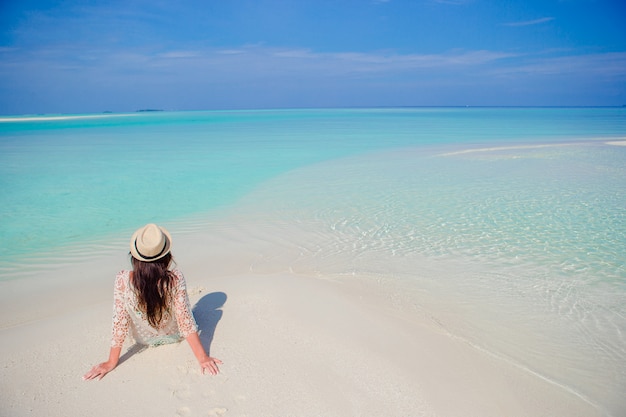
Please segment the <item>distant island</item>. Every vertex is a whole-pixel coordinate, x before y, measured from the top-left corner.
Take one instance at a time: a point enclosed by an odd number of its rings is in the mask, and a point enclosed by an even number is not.
[[[156,112],[163,111],[165,110],[159,109],[138,109],[140,110],[136,110],[136,112]]]

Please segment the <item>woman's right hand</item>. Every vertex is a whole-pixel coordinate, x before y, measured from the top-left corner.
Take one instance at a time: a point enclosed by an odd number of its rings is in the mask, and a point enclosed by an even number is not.
[[[83,376],[83,380],[92,380],[97,378],[99,380],[103,378],[104,376],[115,368],[117,364],[115,364],[108,362],[104,362],[94,366],[89,372],[88,372]]]
[[[108,373],[114,369],[117,365],[119,361],[121,351],[122,347],[111,347],[108,361],[96,365],[88,372],[83,376],[83,380],[101,379]]]

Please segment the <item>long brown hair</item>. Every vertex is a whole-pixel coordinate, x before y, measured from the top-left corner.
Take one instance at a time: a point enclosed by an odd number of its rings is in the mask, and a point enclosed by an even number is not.
[[[145,262],[137,259],[131,256],[131,260],[133,267],[133,274],[131,283],[137,297],[138,305],[139,309],[146,314],[148,322],[153,328],[157,328],[163,318],[164,314],[169,311],[169,305],[171,294],[173,278],[173,273],[168,269],[173,259],[171,253],[157,260],[150,262]]]

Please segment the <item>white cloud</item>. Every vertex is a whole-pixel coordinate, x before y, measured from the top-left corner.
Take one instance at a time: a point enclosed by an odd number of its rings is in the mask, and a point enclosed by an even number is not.
[[[443,4],[456,5],[463,5],[471,2],[473,0],[431,0],[435,3]]]
[[[368,53],[353,52],[317,53],[307,49],[287,50],[271,50],[259,49],[255,51],[259,58],[264,59],[279,58],[277,62],[290,60],[293,65],[299,61],[308,66],[313,61],[328,68],[338,67],[350,72],[383,72],[403,70],[433,68],[445,68],[480,65],[506,58],[514,57],[514,54],[482,50],[470,51],[455,51],[439,54],[398,54],[378,52]]]
[[[159,57],[169,59],[177,59],[194,58],[199,56],[200,54],[198,52],[194,51],[169,51],[171,52],[167,52],[159,54],[158,55]]]
[[[530,57],[522,62],[519,62],[514,65],[499,67],[492,72],[501,75],[513,75],[520,76],[524,75],[557,76],[572,75],[579,76],[608,78],[626,80],[626,52],[614,52],[610,53],[592,54],[544,57],[538,58],[534,57]]]
[[[218,54],[227,55],[237,55],[245,53],[246,52],[240,49],[224,49],[226,50],[221,50],[217,51]]]
[[[158,45],[151,48],[103,49],[87,51],[74,47],[50,47],[37,50],[4,50],[0,62],[0,89],[13,93],[6,95],[44,97],[51,106],[59,106],[66,102],[65,98],[72,90],[75,97],[84,97],[86,91],[97,100],[134,104],[134,96],[147,97],[179,104],[159,107],[177,106],[181,108],[256,106],[268,105],[263,96],[277,106],[283,105],[286,96],[300,105],[361,103],[357,97],[370,97],[373,103],[415,103],[411,97],[424,97],[424,103],[455,104],[454,98],[463,91],[471,96],[485,92],[485,97],[508,98],[514,89],[541,94],[546,87],[553,87],[560,94],[566,94],[580,84],[584,94],[599,94],[610,89],[624,95],[623,85],[626,80],[626,52],[599,54],[578,54],[565,50],[547,50],[532,54],[522,54],[485,50],[453,50],[435,54],[402,54],[388,51],[366,52],[319,52],[304,48],[274,48],[261,45],[245,45],[229,48],[161,49]],[[299,97],[327,97],[327,101],[299,101]],[[573,103],[546,95],[546,103]],[[343,91],[345,101],[334,101],[335,91]],[[0,108],[10,106],[9,102],[0,98]],[[431,98],[443,101],[428,102],[424,94],[431,94]]]
[[[12,58],[13,68],[22,66],[36,72],[38,68],[55,68],[61,71],[62,66],[86,73],[93,72],[101,75],[108,74],[112,77],[143,73],[147,79],[163,76],[164,71],[174,77],[183,73],[188,80],[199,74],[213,74],[215,80],[221,77],[232,79],[239,77],[258,79],[263,77],[272,78],[279,76],[324,77],[348,77],[355,74],[383,76],[402,73],[437,71],[457,71],[462,69],[481,68],[518,56],[510,53],[484,50],[456,50],[438,54],[400,54],[386,51],[366,53],[360,52],[318,52],[304,48],[298,49],[274,48],[257,45],[250,45],[237,48],[151,51],[134,49],[120,50],[99,50],[88,53],[72,48],[48,48]],[[8,66],[9,59],[0,68]]]
[[[281,58],[295,58],[312,59],[316,57],[316,54],[312,52],[308,49],[291,49],[289,50],[279,50],[270,54],[274,56]]]
[[[545,17],[541,18],[535,19],[534,20],[515,22],[502,23],[503,26],[518,27],[528,26],[546,23],[551,21],[555,19],[552,17]]]
[[[233,80],[239,77],[251,79],[293,76],[308,78],[333,77],[348,77],[358,74],[384,77],[399,74],[434,77],[444,73],[485,74],[508,76],[569,74],[573,73],[601,75],[626,79],[626,53],[622,52],[599,54],[572,54],[562,50],[527,54],[522,54],[485,50],[454,50],[436,54],[401,54],[387,51],[371,52],[318,52],[309,49],[275,48],[258,45],[250,45],[233,48],[212,48],[185,50],[176,49],[153,51],[142,49],[84,51],[74,47],[65,48],[60,47],[26,51],[6,48],[2,50],[3,59],[0,63],[0,73],[21,79],[24,75],[47,77],[55,70],[60,78],[64,71],[98,74],[98,77],[123,77],[127,74],[142,74],[147,79],[156,80],[160,77],[184,77],[190,80],[197,76],[200,80],[206,74],[212,74],[214,80],[225,79]]]

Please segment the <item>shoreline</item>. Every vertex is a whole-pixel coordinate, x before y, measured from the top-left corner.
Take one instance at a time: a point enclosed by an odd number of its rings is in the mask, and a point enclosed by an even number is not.
[[[367,158],[378,153],[387,154],[408,152],[435,157],[462,157],[476,155],[496,155],[500,153],[512,151],[527,151],[586,146],[616,147],[621,148],[626,146],[626,136],[607,136],[598,137],[581,137],[563,141],[546,138],[536,141],[509,139],[498,145],[483,143],[414,145],[407,147],[402,146],[395,148],[373,150],[339,157],[335,159],[313,162],[279,174],[275,177],[266,178],[264,182],[256,184],[256,188],[262,187],[280,177],[299,170],[306,170],[321,164],[338,164],[358,158]],[[50,248],[35,247],[34,256],[49,258],[50,262],[34,262],[35,267],[29,274],[19,270],[23,263],[30,264],[34,254],[23,248],[13,253],[9,244],[5,249],[9,252],[9,261],[0,260],[0,281],[15,279],[38,272],[39,267],[47,268],[50,263],[55,263],[55,258],[59,255],[61,262],[73,262],[74,256],[84,256],[86,249],[94,253],[95,258],[112,253],[117,248],[116,244],[121,241],[119,236],[125,236],[134,230],[135,225],[130,226],[126,225],[112,231],[95,229],[96,239],[94,240],[91,235],[64,236]],[[245,193],[230,201],[217,204],[206,212],[178,213],[172,218],[165,218],[166,223],[191,231],[199,229],[193,225],[198,220],[203,227],[228,215],[229,210],[236,208],[241,201],[249,198]],[[81,118],[108,117],[107,115],[70,116]],[[31,230],[29,238],[34,240],[35,232]],[[5,241],[9,242],[15,236],[9,235]],[[255,189],[246,191],[252,194]],[[128,117],[136,114],[127,114]]]

